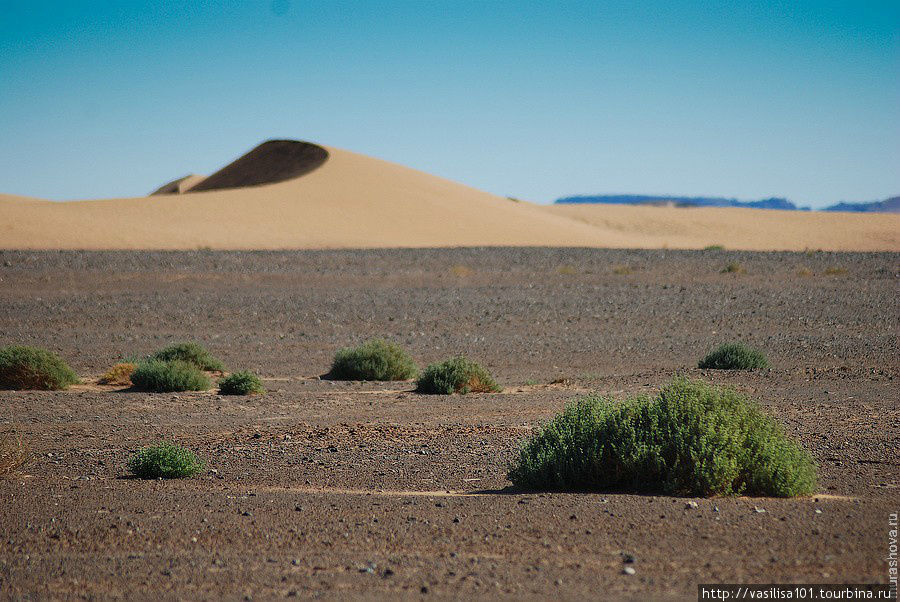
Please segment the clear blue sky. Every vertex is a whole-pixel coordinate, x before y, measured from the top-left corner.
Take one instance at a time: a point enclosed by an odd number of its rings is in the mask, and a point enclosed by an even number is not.
[[[744,199],[783,195],[801,204],[820,206],[842,200],[873,200],[900,193],[900,1],[843,1],[571,2],[383,0],[376,2],[273,0],[170,2],[0,0],[0,192],[59,199],[142,195],[166,181],[190,172],[210,173],[266,138],[287,137],[315,141],[389,159],[493,192],[544,202],[577,193],[660,193],[734,196]]]

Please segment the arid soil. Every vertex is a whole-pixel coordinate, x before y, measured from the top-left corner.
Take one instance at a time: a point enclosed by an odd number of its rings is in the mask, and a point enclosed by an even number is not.
[[[128,599],[435,598],[696,599],[698,583],[887,582],[888,512],[897,512],[900,489],[898,286],[900,255],[476,248],[468,249],[274,252],[0,252],[0,344],[36,344],[60,353],[86,381],[65,392],[0,392],[0,430],[14,425],[32,447],[33,461],[0,484],[0,599]],[[722,498],[696,500],[618,492],[570,493],[522,492],[511,489],[505,471],[524,435],[579,394],[594,391],[621,396],[654,390],[679,373],[733,386],[753,396],[811,451],[820,467],[820,495],[804,499]],[[339,383],[320,380],[336,348],[384,336],[404,344],[422,364],[462,352],[482,362],[506,388],[499,394],[446,397],[414,394],[413,383]],[[95,385],[96,378],[119,358],[146,353],[175,340],[200,340],[233,369],[258,370],[270,392],[262,397],[223,397],[206,393],[148,394]],[[196,450],[209,464],[205,473],[185,481],[144,481],[127,478],[124,462],[137,448],[162,439],[172,440]],[[698,371],[695,363],[712,345],[738,339],[765,350],[774,368],[754,373]],[[721,273],[728,262],[740,263],[743,273]]]

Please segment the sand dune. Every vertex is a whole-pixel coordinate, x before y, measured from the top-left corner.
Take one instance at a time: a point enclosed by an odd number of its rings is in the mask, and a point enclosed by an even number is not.
[[[171,194],[181,194],[186,192],[204,180],[205,176],[194,174],[190,174],[167,183],[153,191],[150,195]]]
[[[43,249],[262,249],[483,246],[548,246],[701,248],[713,244],[744,249],[900,250],[900,215],[817,214],[735,209],[673,209],[646,207],[578,206],[545,207],[503,198],[409,168],[335,148],[285,141],[272,141],[262,145],[216,173],[186,188],[170,182],[171,193],[143,197],[59,203],[6,195],[0,197],[0,248]]]

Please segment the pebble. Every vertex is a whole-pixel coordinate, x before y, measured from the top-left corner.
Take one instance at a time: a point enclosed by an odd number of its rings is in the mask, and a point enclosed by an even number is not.
[[[636,572],[634,568],[630,566],[627,566],[623,568],[622,573],[628,575],[634,575]]]
[[[766,513],[766,510],[763,508],[758,507],[754,507],[754,511],[757,513]]]
[[[697,502],[693,501],[689,501],[685,503],[685,508],[689,509],[693,509],[698,508],[699,504]]]

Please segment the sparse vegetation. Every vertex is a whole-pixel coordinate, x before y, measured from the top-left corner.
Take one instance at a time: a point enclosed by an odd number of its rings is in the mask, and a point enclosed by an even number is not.
[[[20,435],[13,431],[8,431],[0,434],[0,477],[11,473],[27,462],[29,457],[28,449]]]
[[[577,271],[575,267],[570,265],[563,265],[558,268],[557,272],[561,275],[576,275]]]
[[[829,267],[824,270],[824,274],[829,276],[840,275],[845,275],[849,272],[846,268],[840,267]]]
[[[724,266],[720,273],[744,273],[745,269],[739,263],[735,262],[730,262]]]
[[[744,370],[764,369],[769,367],[768,360],[763,353],[739,342],[722,344],[699,361],[698,368],[703,369]]]
[[[615,266],[612,271],[615,275],[627,275],[632,273],[632,269],[629,266],[623,265],[619,266]]]
[[[809,269],[805,267],[801,267],[797,270],[796,274],[799,276],[804,277],[808,277],[813,275],[813,272]]]
[[[218,382],[219,393],[223,395],[243,395],[264,394],[265,390],[262,385],[261,381],[257,375],[248,371],[234,372]]]
[[[725,246],[718,244],[715,244],[704,247],[703,251],[715,251],[724,250]]]
[[[403,348],[393,343],[380,339],[373,339],[357,347],[340,349],[335,356],[328,378],[336,380],[355,380],[386,381],[403,380],[415,378],[418,373],[418,368],[415,362]]]
[[[7,346],[0,349],[0,389],[27,390],[61,390],[79,382],[77,375],[63,360],[53,353],[43,349],[24,346]]]
[[[154,392],[201,391],[211,388],[211,382],[208,376],[195,365],[181,360],[166,361],[155,359],[151,359],[140,363],[131,375],[131,381],[136,389]]]
[[[439,363],[429,365],[423,372],[417,382],[417,392],[435,394],[449,394],[456,393],[465,394],[471,392],[498,392],[502,390],[486,370],[478,364],[462,356],[458,356]]]
[[[509,478],[517,486],[530,489],[570,490],[616,490],[621,489],[689,495],[762,495],[788,497],[813,493],[816,485],[816,469],[811,457],[753,402],[733,390],[677,378],[652,398],[644,396],[618,402],[602,397],[587,397],[576,400],[550,422],[537,429],[522,447],[518,458],[510,469]]]
[[[133,384],[131,380],[131,375],[137,369],[137,364],[132,362],[121,362],[112,366],[98,381],[99,384],[125,386],[130,386]]]
[[[222,362],[216,358],[206,349],[200,344],[193,342],[184,342],[170,345],[154,353],[149,359],[167,361],[178,360],[192,364],[201,370],[210,371],[224,371],[224,366]]]
[[[472,269],[466,266],[462,265],[453,265],[450,270],[452,274],[458,277],[467,277],[474,273]]]
[[[192,452],[180,446],[170,443],[161,443],[140,450],[128,461],[127,466],[128,470],[137,477],[145,479],[167,479],[191,477],[204,469],[204,463]]]

